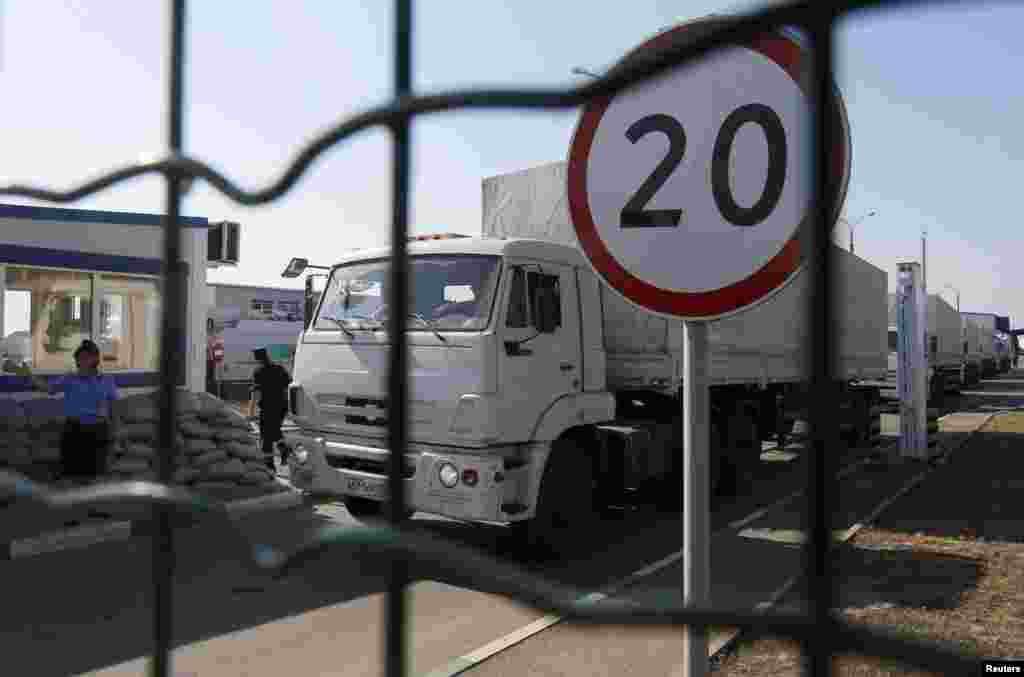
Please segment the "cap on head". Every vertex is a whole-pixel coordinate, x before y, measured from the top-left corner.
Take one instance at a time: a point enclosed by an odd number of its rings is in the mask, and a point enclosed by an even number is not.
[[[261,347],[254,350],[253,353],[254,359],[259,360],[265,360],[269,359],[268,353],[266,349]]]

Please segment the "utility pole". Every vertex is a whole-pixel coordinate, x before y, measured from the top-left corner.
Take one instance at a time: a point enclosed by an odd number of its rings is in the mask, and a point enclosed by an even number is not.
[[[921,243],[922,259],[922,287],[926,300],[927,298],[927,289],[926,258],[926,248],[927,228],[925,225],[922,229]]]

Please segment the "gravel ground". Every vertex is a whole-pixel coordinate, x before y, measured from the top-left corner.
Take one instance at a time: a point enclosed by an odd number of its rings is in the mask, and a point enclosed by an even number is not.
[[[977,656],[1012,658],[1024,656],[1024,500],[1024,413],[998,415],[946,464],[938,467],[920,486],[895,503],[872,527],[861,530],[835,560],[840,579],[839,598],[845,615],[854,623],[891,628],[908,637],[944,643]],[[722,661],[715,673],[732,677],[801,675],[799,648],[792,642],[764,638],[747,640]],[[894,660],[855,656],[837,657],[835,674],[843,677],[930,674],[906,669]]]

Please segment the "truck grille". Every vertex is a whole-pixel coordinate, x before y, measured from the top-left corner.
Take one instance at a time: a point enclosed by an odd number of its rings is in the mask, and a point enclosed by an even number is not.
[[[387,409],[387,401],[382,399],[361,398],[347,397],[344,402],[347,409],[365,409],[367,413],[346,413],[345,422],[350,424],[382,427],[387,425],[386,413]]]
[[[327,463],[330,467],[338,469],[358,471],[383,476],[388,476],[390,467],[390,461],[374,461],[358,458],[348,457],[326,456]],[[403,479],[410,479],[414,477],[416,469],[414,464],[409,463],[405,463],[403,467]]]
[[[342,415],[345,424],[378,427],[385,427],[388,421],[387,416],[388,405],[387,400],[383,399],[350,396],[335,394],[320,394],[317,398],[318,404],[324,411]]]

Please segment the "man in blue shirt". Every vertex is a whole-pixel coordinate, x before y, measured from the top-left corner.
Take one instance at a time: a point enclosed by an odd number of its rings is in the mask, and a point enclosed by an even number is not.
[[[62,393],[66,421],[61,443],[61,470],[64,478],[88,481],[99,479],[106,471],[109,448],[117,433],[115,403],[119,395],[113,377],[99,373],[100,351],[93,341],[87,339],[73,352],[78,370],[50,381],[33,376],[28,368],[22,371],[35,388],[53,394]]]

